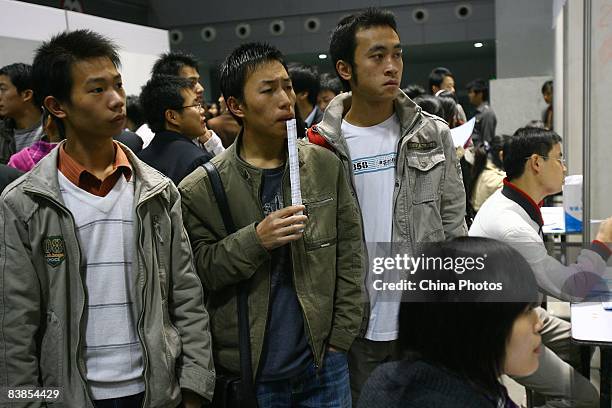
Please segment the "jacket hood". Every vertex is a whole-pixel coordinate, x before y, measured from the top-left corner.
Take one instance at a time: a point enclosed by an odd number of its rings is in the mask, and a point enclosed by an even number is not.
[[[34,192],[41,193],[54,199],[58,202],[63,203],[61,196],[57,174],[57,164],[59,153],[59,149],[63,148],[65,141],[63,141],[35,166],[30,172],[23,176],[22,183],[22,188],[27,192]],[[127,147],[119,142],[117,142],[126,154],[131,165],[135,176],[135,196],[143,198],[150,192],[168,184],[169,180],[159,172],[139,160],[133,152]]]
[[[352,103],[352,92],[346,92],[338,95],[330,102],[323,115],[323,119],[319,124],[315,125],[319,130],[330,138],[333,142],[337,142],[341,137],[341,127],[343,118],[350,108]],[[421,113],[422,109],[402,91],[398,89],[398,94],[394,102],[395,112],[398,116],[401,128],[401,135],[404,135],[410,126],[417,117]]]

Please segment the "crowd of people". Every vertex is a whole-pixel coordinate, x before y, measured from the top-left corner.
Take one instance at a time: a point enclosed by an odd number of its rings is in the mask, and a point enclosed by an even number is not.
[[[386,10],[370,8],[341,19],[331,34],[329,49],[336,73],[319,75],[314,67],[286,61],[279,49],[265,43],[246,43],[231,51],[219,68],[221,95],[215,103],[205,104],[197,61],[187,53],[171,52],[160,56],[139,96],[125,96],[116,44],[89,29],[57,34],[37,48],[32,65],[17,63],[0,68],[0,263],[2,299],[0,306],[0,390],[59,387],[64,407],[294,407],[515,407],[500,379],[504,374],[544,396],[547,407],[597,407],[596,387],[576,370],[579,358],[570,346],[570,324],[541,308],[541,293],[566,301],[580,301],[604,283],[606,263],[612,254],[612,219],[604,220],[591,246],[582,250],[575,264],[565,265],[548,255],[543,240],[540,201],[560,191],[566,170],[560,136],[552,130],[552,108],[545,111],[541,122],[532,123],[511,135],[496,135],[496,117],[488,102],[488,82],[476,78],[467,85],[468,97],[477,113],[471,143],[457,148],[449,130],[469,120],[456,97],[454,75],[444,66],[432,70],[427,91],[415,84],[401,89],[404,56],[394,16]],[[398,250],[423,259],[487,258],[483,271],[470,275],[471,283],[497,282],[499,290],[459,293],[449,288],[462,284],[463,273],[434,263],[415,275],[445,288],[428,291],[379,291],[372,287],[372,261]],[[286,123],[294,118],[299,125],[297,148],[302,204],[292,202]],[[552,98],[552,83],[541,88],[548,103]]]

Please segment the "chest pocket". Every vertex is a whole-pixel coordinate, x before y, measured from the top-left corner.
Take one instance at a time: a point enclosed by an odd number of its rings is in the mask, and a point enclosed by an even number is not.
[[[412,151],[407,153],[406,162],[408,167],[409,179],[411,187],[413,204],[420,204],[426,202],[437,200],[439,189],[443,180],[443,167],[442,163],[446,160],[441,147],[432,151],[424,152]]]
[[[333,196],[325,196],[306,200],[304,202],[308,219],[303,235],[306,247],[308,250],[327,247],[336,243],[337,228],[336,227],[337,201]]]

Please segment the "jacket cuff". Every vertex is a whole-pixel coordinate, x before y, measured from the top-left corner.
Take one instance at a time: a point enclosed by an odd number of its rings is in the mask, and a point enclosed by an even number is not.
[[[345,331],[334,329],[333,328],[328,341],[328,346],[331,346],[341,351],[348,352],[356,336],[356,334],[349,333]]]
[[[603,258],[604,262],[607,262],[608,260],[612,255],[612,251],[607,244],[598,240],[593,240],[590,249],[597,253],[598,254]]]
[[[212,401],[215,384],[215,372],[204,369],[199,370],[189,369],[180,369],[178,375],[180,388],[189,390],[199,395],[209,401]]]
[[[244,234],[249,237],[248,242],[244,247],[245,255],[248,259],[257,259],[263,257],[263,259],[267,259],[270,257],[270,253],[263,246],[258,236],[257,237],[256,227],[257,223],[253,223],[245,228]]]

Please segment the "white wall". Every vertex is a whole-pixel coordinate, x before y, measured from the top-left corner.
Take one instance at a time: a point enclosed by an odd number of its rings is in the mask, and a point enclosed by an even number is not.
[[[0,0],[0,67],[15,62],[31,63],[35,49],[44,41],[49,39],[53,35],[68,29],[73,30],[83,28],[91,29],[112,39],[119,45],[122,64],[121,70],[127,94],[139,95],[141,86],[145,84],[149,77],[152,66],[159,54],[170,50],[167,31],[143,26],[136,25],[58,9],[15,1]],[[33,20],[38,23],[32,25]]]

